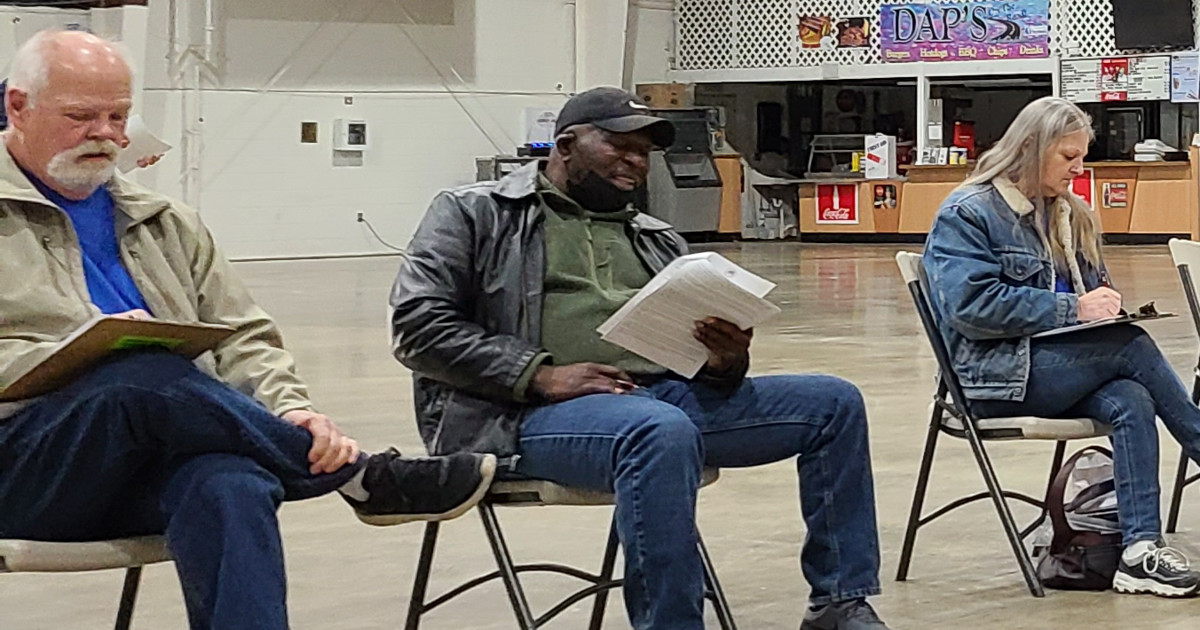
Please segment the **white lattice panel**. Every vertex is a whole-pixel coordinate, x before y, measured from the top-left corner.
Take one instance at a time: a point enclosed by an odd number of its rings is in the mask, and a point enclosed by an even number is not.
[[[737,67],[750,68],[768,68],[794,65],[791,61],[791,42],[798,26],[786,17],[793,14],[793,0],[742,0],[734,2],[738,29],[737,49],[735,54]]]
[[[882,64],[878,26],[881,6],[891,0],[676,0],[678,51],[675,68],[681,70],[702,70],[752,68],[817,67],[827,64],[850,65]],[[1051,54],[1063,57],[1095,58],[1123,54],[1114,46],[1114,26],[1111,0],[1050,0]],[[841,18],[865,16],[872,20],[870,47],[858,49],[827,48],[803,49],[798,38],[799,19],[801,15]],[[1193,0],[1194,29],[1200,40],[1200,0]],[[943,0],[944,3],[964,3],[970,0]]]
[[[676,18],[678,38],[676,61],[677,67],[683,69],[721,69],[734,67],[734,39],[740,34],[735,32],[733,16],[734,0],[679,0],[676,5]]]

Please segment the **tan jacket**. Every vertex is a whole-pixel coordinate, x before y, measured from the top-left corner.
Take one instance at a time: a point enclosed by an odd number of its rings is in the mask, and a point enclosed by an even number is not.
[[[238,330],[215,351],[197,359],[199,367],[239,390],[254,396],[275,414],[311,407],[306,387],[296,374],[292,357],[282,346],[282,338],[274,322],[253,300],[220,252],[196,211],[115,176],[108,185],[116,206],[116,222],[121,258],[153,315],[162,320],[226,324]],[[47,355],[55,344],[100,312],[89,300],[78,239],[67,214],[44,197],[24,175],[3,145],[0,135],[0,386],[9,382]]]

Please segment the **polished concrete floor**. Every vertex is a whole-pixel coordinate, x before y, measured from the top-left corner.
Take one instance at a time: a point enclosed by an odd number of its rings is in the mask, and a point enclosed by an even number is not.
[[[1041,601],[1029,597],[989,503],[978,503],[926,528],[920,538],[909,582],[896,583],[893,578],[922,445],[935,367],[894,263],[895,246],[850,246],[763,243],[717,246],[719,251],[780,284],[772,295],[784,315],[758,331],[753,348],[753,373],[826,372],[846,377],[860,385],[869,404],[885,595],[875,599],[876,607],[895,630],[1053,628],[1189,630],[1198,626],[1200,600],[1177,601],[1102,593],[1051,592]],[[246,263],[237,266],[262,304],[278,318],[319,405],[374,450],[393,444],[414,452],[420,449],[413,422],[409,375],[388,355],[385,298],[398,258],[352,260]],[[419,525],[377,529],[359,524],[339,499],[330,497],[284,506],[281,514],[290,578],[290,609],[295,629],[372,629],[401,627],[421,535]],[[739,624],[745,630],[797,628],[809,590],[798,572],[798,548],[805,532],[798,513],[794,464],[785,462],[755,469],[725,471],[720,482],[702,493],[698,518]],[[0,630],[109,629],[121,581],[119,572],[84,575],[0,575]],[[522,508],[500,513],[517,559],[561,561],[597,567],[609,517],[608,508]],[[1132,305],[1155,299],[1160,310],[1187,311],[1166,247],[1110,247],[1107,254],[1114,281]],[[491,559],[477,517],[470,515],[445,526],[432,585],[435,591],[491,568]],[[504,590],[495,584],[429,616],[424,629],[514,629]],[[186,627],[178,583],[170,565],[148,568],[135,620],[136,629],[172,630]],[[990,450],[1004,484],[1039,495],[1044,486],[1051,445],[1005,443]],[[929,506],[983,486],[966,444],[947,438],[935,464]],[[1181,375],[1192,372],[1198,342],[1188,317],[1147,325]],[[1200,560],[1200,490],[1188,494],[1176,544]],[[557,579],[531,577],[526,584],[535,607],[542,608],[569,588]],[[1178,461],[1178,449],[1164,433],[1161,468],[1165,485]],[[585,628],[588,607],[580,605],[549,627]],[[615,598],[604,628],[627,628],[619,596]]]

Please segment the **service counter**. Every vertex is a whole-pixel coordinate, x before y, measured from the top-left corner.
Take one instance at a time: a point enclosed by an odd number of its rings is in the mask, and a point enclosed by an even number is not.
[[[846,235],[846,241],[859,234],[885,234],[918,235],[927,233],[942,202],[967,177],[975,166],[971,164],[943,166],[901,166],[902,177],[887,180],[839,179],[799,179],[799,221],[801,234]],[[1200,172],[1200,149],[1191,147],[1189,162],[1097,162],[1084,164],[1092,176],[1091,204],[1099,214],[1103,233],[1138,235],[1185,235],[1200,240]]]

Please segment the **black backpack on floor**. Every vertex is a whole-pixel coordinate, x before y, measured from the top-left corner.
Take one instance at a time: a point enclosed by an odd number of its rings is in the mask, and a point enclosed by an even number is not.
[[[1110,473],[1099,479],[1094,479],[1076,494],[1068,505],[1064,503],[1065,492],[1081,459],[1092,452],[1107,458],[1110,472],[1112,455],[1108,449],[1098,446],[1089,446],[1073,454],[1058,471],[1048,492],[1045,501],[1053,529],[1053,538],[1048,546],[1035,548],[1038,575],[1044,587],[1065,590],[1107,590],[1111,588],[1113,580],[1123,548],[1122,538],[1116,518],[1115,493],[1115,482]]]

